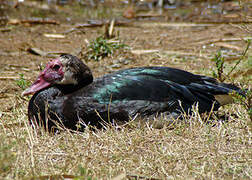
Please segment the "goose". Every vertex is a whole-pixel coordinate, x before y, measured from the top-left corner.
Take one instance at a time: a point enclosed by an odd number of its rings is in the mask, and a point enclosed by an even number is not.
[[[190,114],[193,105],[197,104],[199,113],[214,111],[218,110],[221,105],[224,105],[232,102],[232,98],[229,93],[235,92],[244,95],[243,91],[234,85],[219,82],[213,78],[201,75],[197,75],[183,70],[169,67],[139,67],[120,70],[94,79],[90,68],[75,56],[68,54],[62,54],[57,58],[48,62],[45,68],[39,75],[33,84],[22,93],[22,95],[33,95],[28,104],[28,118],[32,125],[40,125],[50,131],[59,125],[63,125],[66,129],[78,130],[89,125],[101,128],[105,122],[126,122],[137,115],[144,117],[163,113],[178,116],[185,112]]]

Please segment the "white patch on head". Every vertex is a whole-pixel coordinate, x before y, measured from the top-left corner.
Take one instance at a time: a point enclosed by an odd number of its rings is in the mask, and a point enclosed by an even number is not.
[[[61,62],[63,66],[63,69],[64,75],[63,79],[59,82],[56,84],[62,84],[66,85],[71,84],[75,85],[79,83],[77,81],[74,77],[74,73],[72,72],[70,67],[67,67],[67,66],[69,59],[66,57],[60,57],[59,59]]]
[[[78,82],[77,81],[73,76],[73,72],[69,71],[64,71],[64,75],[63,79],[59,82],[57,83],[60,84],[65,84],[63,85],[71,84],[76,85]]]
[[[69,60],[68,58],[59,57],[59,59],[64,66],[66,65]]]

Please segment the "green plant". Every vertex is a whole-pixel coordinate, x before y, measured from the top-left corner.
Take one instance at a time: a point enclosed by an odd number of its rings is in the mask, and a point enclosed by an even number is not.
[[[22,74],[19,74],[20,77],[17,81],[16,79],[16,84],[23,90],[27,88],[29,85],[30,87],[30,83],[26,80],[24,78],[24,74],[20,73]]]
[[[127,47],[128,46],[124,44],[119,41],[120,40],[115,41],[107,40],[101,36],[97,38],[88,46],[88,50],[89,49],[87,53],[88,55],[88,59],[92,59],[96,61],[98,61],[104,58],[105,57],[111,56],[113,55],[115,50],[122,49]]]
[[[230,76],[231,74],[237,67],[240,63],[242,59],[244,59],[246,55],[251,44],[251,40],[249,38],[247,41],[247,45],[241,56],[234,66],[231,69],[228,73],[224,73],[224,61],[225,61],[223,56],[222,55],[220,51],[219,50],[217,54],[216,54],[212,60],[214,61],[217,69],[217,72],[213,71],[213,76],[219,80],[219,81],[223,82],[227,79],[226,78]]]
[[[243,90],[246,91],[246,97],[242,96],[237,93],[232,93],[232,97],[233,96],[235,101],[239,102],[246,110],[250,118],[250,119],[252,123],[252,91],[250,90]]]
[[[241,56],[234,66],[231,69],[228,73],[224,73],[224,64],[225,60],[220,51],[217,53],[213,59],[213,62],[214,60],[216,66],[217,72],[213,71],[213,76],[222,82],[226,80],[236,68],[240,63],[242,59],[244,59],[246,55],[251,44],[251,39],[247,40],[247,45]],[[248,113],[251,120],[252,122],[252,92],[249,90],[244,90],[245,93],[246,91],[246,97],[242,96],[237,93],[233,93],[231,94],[237,102],[238,102],[243,105],[246,110]],[[250,62],[250,61],[248,58],[248,66]]]
[[[86,169],[87,168],[83,168],[83,167],[79,165],[78,169],[79,167],[80,176],[76,177],[75,180],[87,179],[88,180],[96,179],[97,178],[92,178],[92,172],[91,171]]]
[[[221,53],[221,51],[218,51],[217,54],[216,53],[213,59],[213,60],[215,63],[216,69],[217,67],[217,72],[213,71],[213,76],[218,79],[222,82],[224,81],[223,73],[224,71],[224,58]]]

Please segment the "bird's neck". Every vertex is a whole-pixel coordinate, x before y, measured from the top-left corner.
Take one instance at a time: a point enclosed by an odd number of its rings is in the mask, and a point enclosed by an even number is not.
[[[62,85],[62,84],[59,85],[55,85],[57,88],[61,90],[61,93],[62,91],[65,95],[66,94],[72,93],[82,88],[87,86],[93,82],[93,78],[86,78],[82,80],[78,82],[79,83],[75,85],[73,84]]]

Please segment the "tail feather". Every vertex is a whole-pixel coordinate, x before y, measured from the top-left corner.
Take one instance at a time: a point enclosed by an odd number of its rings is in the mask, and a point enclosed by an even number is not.
[[[242,96],[245,97],[246,97],[246,90],[243,90],[236,86],[232,84],[220,83],[219,84],[220,86],[227,89],[229,91],[228,94],[216,95],[214,95],[215,99],[221,104],[219,105],[224,105],[233,103],[234,101],[232,94],[233,93],[237,93]]]
[[[242,96],[245,97],[246,97],[246,90],[242,90],[242,89],[232,84],[223,83],[219,83],[216,79],[208,77],[203,76],[200,78],[204,79],[204,83],[211,87],[209,90],[211,91],[214,96],[215,100],[219,102],[221,104],[219,105],[224,105],[228,104],[233,103],[234,100],[233,99],[232,93],[237,93]]]
[[[225,95],[214,95],[214,96],[216,100],[217,101],[218,101],[221,106],[228,104],[229,104],[233,103],[233,99],[231,95],[223,94]]]
[[[244,97],[246,97],[246,90],[243,90],[236,86],[232,84],[220,83],[220,86],[230,89],[231,92],[235,91],[235,92]]]

